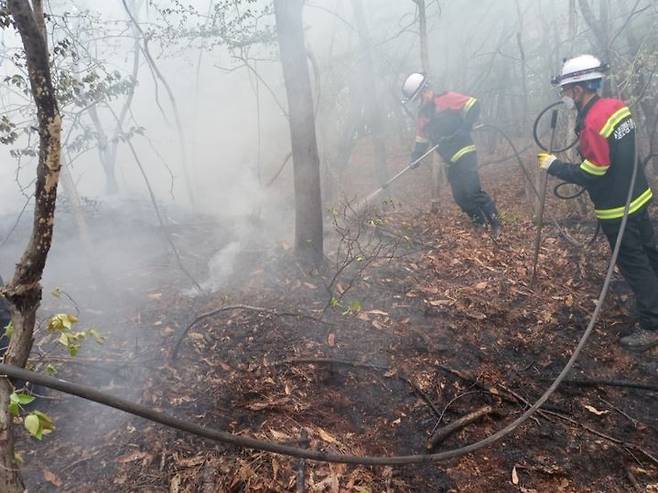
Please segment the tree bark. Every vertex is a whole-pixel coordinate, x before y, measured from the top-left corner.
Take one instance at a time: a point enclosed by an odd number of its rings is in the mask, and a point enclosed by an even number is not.
[[[118,193],[118,183],[116,178],[115,167],[116,161],[111,158],[114,154],[110,151],[114,146],[110,147],[109,141],[100,121],[96,105],[89,107],[89,114],[96,130],[97,148],[100,161],[105,174],[105,193],[108,195],[114,195]]]
[[[317,265],[323,261],[323,228],[319,158],[315,126],[313,99],[307,62],[302,18],[303,0],[274,0],[274,7],[280,54],[288,101],[289,117],[294,173],[295,203],[295,250],[298,256]]]
[[[40,283],[52,238],[57,190],[60,172],[61,132],[61,119],[51,79],[48,50],[44,35],[45,31],[40,27],[41,15],[34,11],[27,0],[8,0],[7,5],[20,35],[25,53],[32,94],[36,105],[40,140],[35,197],[34,223],[31,238],[16,268],[13,279],[3,290],[3,294],[12,305],[12,320],[14,329],[5,358],[6,363],[24,367],[31,350],[37,309],[40,303],[42,291]],[[12,493],[24,491],[22,479],[14,458],[14,446],[11,425],[11,417],[8,411],[8,398],[11,388],[8,381],[3,380],[0,385],[0,492]]]
[[[426,6],[425,0],[411,0],[417,5],[418,11],[420,51],[420,56],[422,71],[431,79],[431,68],[429,58]],[[445,183],[444,169],[439,160],[435,159],[434,154],[430,154],[425,160],[429,165],[432,172],[431,212],[439,212],[439,199],[442,183]]]

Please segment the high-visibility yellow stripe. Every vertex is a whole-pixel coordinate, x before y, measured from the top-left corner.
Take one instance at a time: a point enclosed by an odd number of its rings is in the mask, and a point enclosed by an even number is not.
[[[653,196],[651,188],[649,188],[630,203],[629,210],[629,214],[632,214],[636,212],[650,200]],[[623,217],[625,206],[609,209],[595,210],[596,217],[603,220],[610,219],[615,219]]]
[[[470,145],[462,148],[454,154],[450,160],[451,163],[455,163],[457,161],[466,154],[477,151],[475,145]]]
[[[600,135],[601,135],[607,138],[611,135],[617,125],[624,119],[630,116],[631,113],[628,107],[623,107],[617,111],[608,119],[606,123],[600,131]]]
[[[584,160],[580,165],[580,169],[584,171],[589,174],[596,176],[601,176],[605,175],[610,165],[602,166],[598,166],[594,164],[588,160]]]
[[[416,136],[416,143],[427,143],[429,142],[428,139],[421,136]]]
[[[465,113],[469,111],[472,106],[477,102],[477,99],[473,97],[470,97],[464,106],[464,111]]]

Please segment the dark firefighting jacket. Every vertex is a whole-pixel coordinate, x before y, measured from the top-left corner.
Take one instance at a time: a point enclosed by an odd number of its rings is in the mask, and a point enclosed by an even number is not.
[[[633,171],[635,156],[635,123],[627,106],[621,100],[602,98],[595,96],[579,112],[576,123],[576,132],[579,137],[579,152],[583,161],[578,165],[557,161],[552,162],[548,172],[564,181],[582,186],[587,190],[594,205],[596,217],[600,220],[612,220],[622,218]],[[629,211],[630,215],[643,209],[652,200],[652,193],[642,168],[639,164]]]
[[[412,159],[422,156],[430,144],[439,145],[438,152],[449,167],[465,155],[476,151],[471,135],[472,127],[479,115],[480,111],[479,103],[476,98],[453,92],[444,92],[420,108],[416,123],[416,144]]]

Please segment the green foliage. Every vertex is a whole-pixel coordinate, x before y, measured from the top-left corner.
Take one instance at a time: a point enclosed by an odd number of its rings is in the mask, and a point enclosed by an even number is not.
[[[74,326],[80,322],[76,315],[60,313],[50,317],[47,328],[50,333],[59,334],[57,341],[66,348],[71,356],[76,356],[84,340],[92,337],[97,343],[101,344],[106,340],[97,330],[92,328],[78,332],[73,330]],[[51,417],[38,410],[30,410],[23,418],[23,425],[27,432],[33,437],[39,440],[56,429]],[[23,391],[15,391],[10,394],[8,409],[11,415],[18,419],[26,411],[24,407],[34,402],[36,397]],[[52,364],[48,364],[45,371],[50,375],[54,375],[58,371]],[[58,287],[51,292],[53,296],[57,298],[61,297],[63,293]]]
[[[16,129],[16,125],[12,122],[9,119],[5,114],[0,117],[0,143],[5,144],[11,144],[15,142],[19,135]]]
[[[38,410],[30,411],[24,418],[23,423],[25,428],[31,436],[41,440],[45,434],[52,432],[55,429],[53,421],[48,415]],[[12,416],[18,417],[23,410],[23,406],[30,404],[35,400],[35,397],[23,392],[13,392],[10,396],[9,410]]]
[[[52,432],[55,428],[53,420],[45,413],[35,410],[27,415],[24,419],[24,427],[30,434],[30,435],[39,440],[42,440],[43,436]]]
[[[73,326],[80,321],[75,315],[69,314],[61,313],[52,316],[49,320],[48,327],[49,333],[59,333],[57,341],[66,348],[71,356],[77,355],[83,341],[92,336],[98,344],[102,344],[106,339],[98,333],[98,331],[92,328],[85,331],[74,331]]]
[[[23,406],[29,404],[35,400],[35,397],[29,394],[22,392],[13,392],[10,396],[9,410],[12,416],[18,417]]]
[[[362,304],[361,302],[356,300],[352,300],[349,304],[347,309],[343,312],[343,315],[354,314],[359,313],[362,309]]]
[[[335,297],[332,297],[328,305],[332,308],[339,308],[342,310],[341,314],[345,316],[348,315],[352,315],[360,312],[363,308],[362,304],[359,300],[354,300],[350,301],[348,305],[343,304],[340,300]]]

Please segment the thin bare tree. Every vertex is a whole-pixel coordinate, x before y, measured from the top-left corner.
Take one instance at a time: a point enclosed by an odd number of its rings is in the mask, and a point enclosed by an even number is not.
[[[62,123],[52,81],[43,18],[42,0],[32,0],[32,7],[27,0],[7,0],[7,6],[21,38],[24,49],[32,94],[36,107],[40,142],[36,185],[33,230],[28,244],[16,268],[13,278],[2,292],[12,306],[13,333],[5,357],[5,363],[23,367],[26,363],[32,347],[36,315],[42,296],[41,280],[52,239],[56,198],[60,172],[61,134]],[[8,409],[11,386],[6,378],[0,381],[0,491],[7,493],[21,493],[25,490],[20,472],[15,461],[13,436],[11,427],[12,419]]]

